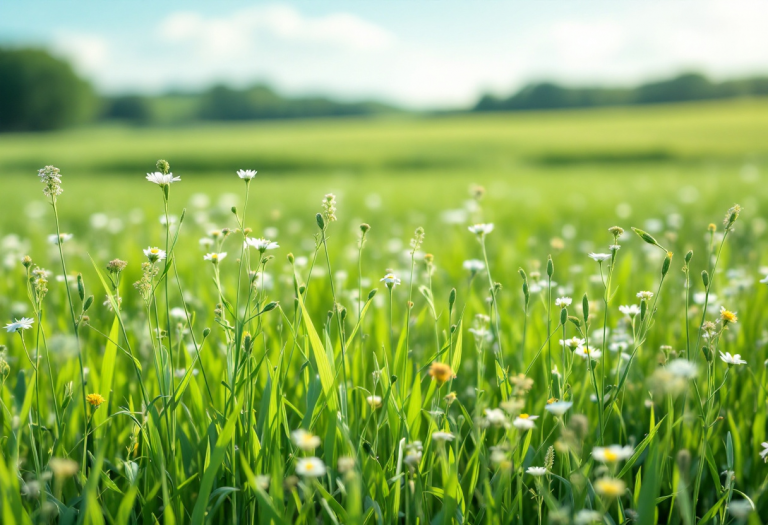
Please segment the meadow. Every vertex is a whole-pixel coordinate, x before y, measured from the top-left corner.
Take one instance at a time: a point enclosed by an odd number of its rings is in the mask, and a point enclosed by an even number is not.
[[[2,523],[233,523],[424,524],[589,523],[758,524],[768,521],[766,315],[767,238],[768,100],[750,100],[583,111],[391,117],[154,128],[98,127],[51,133],[0,135],[0,265],[0,317],[7,325],[0,364],[0,515]]]

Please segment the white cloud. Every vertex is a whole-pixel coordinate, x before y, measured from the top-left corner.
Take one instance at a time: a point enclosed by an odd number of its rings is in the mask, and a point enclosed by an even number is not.
[[[110,49],[110,45],[106,38],[100,36],[67,32],[57,34],[54,40],[53,48],[57,54],[72,61],[74,69],[82,74],[90,76],[98,74],[99,70],[107,65]]]
[[[261,6],[241,10],[224,17],[206,19],[194,12],[179,12],[171,14],[160,24],[159,33],[162,39],[169,42],[193,44],[198,50],[208,54],[212,52],[231,53],[240,55],[252,52],[259,42],[269,38],[289,43],[296,43],[308,45],[328,45],[343,49],[374,50],[385,49],[393,44],[395,38],[389,31],[349,13],[336,13],[318,17],[306,17],[291,6]]]
[[[678,73],[682,70],[699,70],[719,78],[764,72],[768,59],[768,35],[763,26],[768,17],[768,2],[704,0],[700,1],[659,2],[649,0],[612,5],[586,1],[576,9],[534,7],[522,11],[497,3],[478,4],[464,19],[447,8],[439,17],[428,11],[404,10],[402,16],[380,17],[376,23],[350,11],[311,15],[290,6],[280,5],[249,7],[214,17],[191,11],[170,13],[141,39],[135,34],[65,34],[55,39],[56,50],[73,58],[78,67],[104,89],[111,91],[139,90],[156,91],[170,87],[201,88],[220,81],[244,86],[262,80],[288,94],[322,93],[345,98],[378,98],[412,106],[435,107],[472,104],[487,89],[506,95],[531,80],[549,79],[578,84],[627,84]]]

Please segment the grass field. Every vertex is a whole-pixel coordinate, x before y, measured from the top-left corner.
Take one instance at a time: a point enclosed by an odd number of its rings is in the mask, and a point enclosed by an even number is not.
[[[178,129],[94,128],[47,134],[0,136],[0,247],[0,315],[8,323],[28,317],[30,328],[12,324],[0,366],[0,521],[4,523],[349,523],[353,524],[522,523],[762,523],[768,521],[768,469],[760,453],[766,440],[766,286],[757,282],[766,275],[768,102],[755,100],[628,109],[222,125]],[[36,170],[51,164],[61,169],[63,191],[52,208]],[[144,179],[161,157],[179,181],[162,187]],[[235,174],[238,169],[260,170],[248,185]],[[739,354],[748,364],[726,364],[720,353]],[[470,225],[493,223],[488,234],[468,232]],[[143,253],[148,246],[168,252],[165,260]],[[56,216],[67,240],[55,244]],[[228,255],[216,264],[203,256],[221,251]],[[124,269],[106,267],[116,257],[129,263]],[[254,240],[264,237],[280,244],[267,249]],[[391,272],[401,283],[392,286],[381,280]],[[256,246],[244,248],[242,226]],[[371,225],[361,249],[361,223]],[[592,252],[608,254],[604,263],[589,257]],[[574,349],[560,343],[577,337]]]

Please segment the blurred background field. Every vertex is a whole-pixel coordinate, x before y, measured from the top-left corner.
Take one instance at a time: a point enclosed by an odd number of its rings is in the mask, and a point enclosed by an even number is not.
[[[0,502],[13,501],[42,524],[90,510],[114,523],[152,522],[174,508],[180,523],[216,522],[261,517],[276,504],[290,523],[338,523],[364,505],[364,517],[348,523],[409,523],[405,479],[425,483],[422,523],[439,523],[443,506],[456,504],[465,514],[456,523],[523,522],[563,513],[561,523],[580,523],[576,512],[596,508],[607,525],[632,521],[627,510],[660,509],[640,516],[640,524],[746,523],[725,509],[744,493],[756,501],[749,525],[768,515],[766,468],[759,453],[766,436],[767,287],[759,282],[768,275],[768,40],[763,25],[768,9],[760,3],[705,1],[703,7],[636,2],[607,9],[603,3],[453,3],[437,16],[426,4],[391,2],[387,10],[345,2],[245,6],[171,1],[157,6],[127,2],[99,10],[42,1],[38,6],[0,4],[0,321],[35,316],[28,300],[22,256],[51,271],[44,312],[35,321],[51,338],[41,406],[21,405],[32,377],[20,338],[9,331],[0,355],[9,364],[0,389],[3,459],[21,457],[19,470],[0,471]],[[96,418],[104,423],[81,453],[84,410],[76,406],[81,386],[53,218],[36,171],[51,164],[61,169],[63,192],[57,200],[70,285],[82,272],[87,292],[95,297],[82,337],[88,389],[112,396]],[[213,268],[221,269],[223,292],[231,298],[244,276],[239,231],[220,242],[222,229],[235,229],[245,201],[240,169],[256,169],[244,220],[251,234],[280,243],[249,288],[262,304],[278,300],[280,307],[257,319],[223,330]],[[591,299],[589,338],[602,346],[600,390],[622,392],[614,406],[598,407],[586,363],[546,337],[556,295],[574,298],[568,314],[581,316],[581,297]],[[135,289],[147,246],[167,246],[163,193],[144,178],[164,158],[180,181],[168,186],[170,232],[179,231],[168,288],[156,298],[170,307],[151,310]],[[300,427],[326,438],[316,453],[329,468],[323,504],[317,494],[281,483],[299,474],[290,431]],[[117,339],[133,346],[144,371],[136,376],[127,357],[104,341],[116,319],[96,272],[116,257],[127,261],[120,290],[127,328]],[[556,503],[524,499],[541,488],[525,469],[544,464],[546,450],[575,429],[564,422],[577,414],[586,416],[578,446],[558,448],[554,470],[574,484],[552,486]],[[123,406],[140,407],[139,377],[146,380],[153,396],[188,379],[167,422],[121,420]],[[534,432],[515,434],[512,408],[497,429],[487,412],[504,405],[501,385],[524,371],[536,385],[514,393],[529,413],[542,415]],[[453,387],[457,404],[437,396],[428,369],[436,350],[457,348],[454,326],[465,340]],[[638,446],[660,421],[667,421],[646,453],[639,453],[620,475],[593,462],[592,447],[614,443]],[[46,484],[46,460],[72,456],[90,480],[67,479],[56,512],[30,494],[41,485],[47,498],[62,488]],[[689,355],[708,405],[704,411],[687,376],[679,392],[666,391],[658,380],[673,359]],[[328,388],[318,380],[323,351],[337,373],[349,361],[349,382],[331,387],[350,403],[346,420],[325,405]],[[658,309],[644,341],[634,340],[636,318],[619,312],[618,305],[637,305],[640,290],[654,290]],[[347,330],[358,321],[361,301],[371,289],[379,290],[345,361],[333,302],[345,307]],[[208,499],[201,481],[227,418],[240,425],[210,479],[216,495]],[[603,270],[588,254],[608,251],[619,242],[610,305],[603,303]],[[320,246],[316,216],[327,193],[335,195],[338,220],[328,225],[328,262]],[[451,476],[438,470],[433,436],[438,429],[455,433]],[[325,339],[325,348],[311,350],[298,311],[297,284],[303,284],[308,315]],[[696,339],[702,320],[717,320],[721,305],[739,314],[715,339]],[[268,500],[241,476],[241,451],[249,451],[255,473],[271,477]],[[639,227],[656,237],[673,258],[662,294],[658,276],[665,252],[643,242],[629,228]],[[591,484],[610,474],[629,487],[617,498],[600,499]],[[394,399],[379,413],[367,394],[385,394],[378,374],[397,376]],[[426,445],[421,471],[403,467],[401,443]],[[255,335],[246,370],[234,370],[245,323]],[[717,260],[726,210],[739,203],[741,212]],[[557,396],[575,403],[566,419],[554,420],[545,407]],[[150,462],[138,435],[152,431],[166,439]],[[177,355],[160,346],[152,330],[173,326]],[[490,222],[487,269],[479,240],[467,227]],[[714,349],[740,353],[750,366],[725,367]],[[497,283],[501,329],[494,327],[488,278]],[[237,385],[253,385],[241,414],[230,394]],[[355,476],[343,477],[338,461],[342,452],[355,458]],[[204,327],[214,328],[198,363],[193,352]],[[403,281],[391,294],[380,279],[391,270]],[[214,249],[230,254],[214,267],[202,257]],[[532,300],[526,310],[520,268],[527,272]],[[692,249],[691,284],[686,288],[683,258]],[[687,501],[693,478],[701,481],[699,502]],[[427,232],[417,252],[409,244],[419,226]],[[73,401],[61,423],[55,401]],[[362,252],[358,243],[362,222],[371,225]],[[555,282],[547,289],[545,270],[551,255]],[[627,231],[617,242],[607,231],[615,224]],[[575,375],[555,386],[570,361]],[[459,302],[449,312],[448,296],[455,287]],[[703,270],[711,271],[711,290],[701,283]],[[391,407],[408,405],[407,421]],[[172,497],[157,491],[168,478]],[[101,452],[108,459],[103,471],[95,458]],[[510,452],[523,435],[533,440]],[[27,410],[28,426],[13,418]],[[121,520],[110,519],[127,500]],[[488,504],[492,486],[500,506]],[[335,483],[349,480],[349,494]],[[607,412],[605,430],[596,423]]]

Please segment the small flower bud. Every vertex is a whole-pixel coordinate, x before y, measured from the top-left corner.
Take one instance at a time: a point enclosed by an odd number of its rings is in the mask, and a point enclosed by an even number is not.
[[[377,291],[377,289],[373,289],[368,293],[367,300],[369,301],[376,295]]]
[[[231,212],[235,215],[237,215],[237,208],[236,206],[232,206],[231,208]]]
[[[369,224],[365,223],[363,223],[360,225],[360,229],[363,234],[366,234],[370,229],[371,228]]]
[[[294,256],[292,253],[288,253],[287,258],[290,264],[294,264],[295,260]]]
[[[277,307],[279,303],[276,301],[274,301],[269,303],[263,308],[262,313],[267,312],[273,310]]]
[[[554,271],[554,265],[551,256],[549,256],[547,263],[547,274],[550,279],[553,275]]]
[[[568,318],[568,314],[567,309],[566,307],[563,307],[560,312],[560,324],[563,325],[565,324]]]
[[[323,217],[321,213],[317,213],[316,216],[316,221],[318,226],[322,231],[325,227],[325,223]]]
[[[691,250],[689,250],[686,255],[685,257],[685,261],[686,265],[690,263],[691,260],[693,255],[693,251]]]
[[[582,311],[585,324],[588,322],[589,314],[589,303],[588,299],[587,294],[584,294],[582,301]]]
[[[165,160],[161,159],[157,161],[156,166],[158,170],[164,174],[168,174],[170,171],[170,166],[168,162]]]
[[[207,328],[204,328],[202,333],[204,338],[205,338],[209,336],[211,331],[210,328],[206,327]]]
[[[452,288],[449,295],[449,310],[452,310],[456,300],[457,293],[455,288]]]
[[[107,264],[107,270],[113,274],[117,274],[124,270],[128,263],[119,259],[114,259]]]
[[[672,256],[673,256],[672,252],[667,252],[667,255],[663,262],[661,273],[663,277],[664,276],[668,273],[671,263]]]
[[[709,285],[709,275],[707,271],[705,269],[701,274],[703,284],[706,289]]]
[[[664,249],[656,240],[656,239],[646,232],[637,228],[633,228],[631,229],[647,243],[658,247]]]
[[[77,287],[79,296],[82,302],[82,299],[83,301],[85,296],[84,293],[84,285],[83,281],[82,274],[78,274],[77,277]]]
[[[22,264],[25,268],[29,268],[32,264],[33,261],[32,260],[30,256],[27,255],[22,258]]]
[[[729,209],[725,217],[724,223],[726,230],[730,230],[733,224],[738,218],[741,211],[741,207],[737,204]]]
[[[83,311],[87,311],[91,306],[92,305],[94,300],[94,296],[92,295],[91,295],[85,300],[83,307]]]

